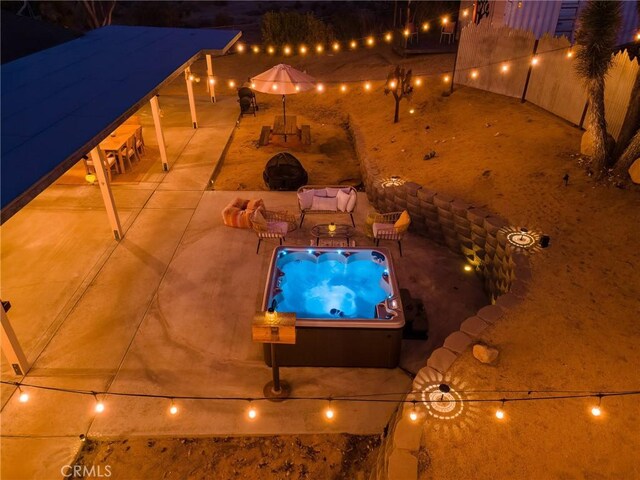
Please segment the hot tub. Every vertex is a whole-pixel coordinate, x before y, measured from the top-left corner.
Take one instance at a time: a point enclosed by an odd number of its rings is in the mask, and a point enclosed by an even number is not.
[[[265,289],[262,308],[266,310],[271,307],[280,312],[296,312],[296,345],[277,345],[277,363],[282,366],[397,367],[399,360],[404,317],[397,283],[389,250],[382,248],[354,248],[294,247],[282,246],[274,250]],[[266,364],[271,365],[270,345],[265,343],[264,353]]]

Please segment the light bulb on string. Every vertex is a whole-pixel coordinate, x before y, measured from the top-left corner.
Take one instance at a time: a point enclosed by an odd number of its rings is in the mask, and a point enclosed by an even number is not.
[[[478,72],[477,70],[473,70],[470,75],[472,79],[474,79],[478,78]]]
[[[414,114],[415,113],[415,109],[413,108],[412,107],[409,111],[410,114]]]
[[[172,415],[176,415],[178,412],[178,408],[175,404],[173,399],[171,399],[171,401],[169,409],[169,413]]]
[[[316,47],[316,52],[319,53],[323,53],[324,49],[324,46],[322,44],[318,44]]]
[[[236,84],[234,80],[230,80],[228,83],[228,84],[230,88],[234,88],[236,85]]]
[[[335,417],[335,411],[332,406],[331,400],[329,400],[329,403],[327,407],[324,411],[324,416],[327,421],[332,421]]]
[[[443,82],[446,83],[448,83],[450,79],[451,78],[447,75],[446,74],[443,78]]]
[[[422,25],[422,30],[425,32],[429,30],[430,26],[428,22],[424,22]]]
[[[591,414],[596,417],[602,416],[600,415],[602,414],[601,405],[602,396],[600,393],[598,396],[598,402],[597,406],[592,407],[591,410]]]
[[[307,52],[307,47],[305,45],[301,45],[303,46],[300,46],[299,51],[301,55],[305,55]]]
[[[573,52],[571,49],[567,52],[566,57],[568,58],[572,58],[573,56]]]
[[[394,80],[393,80],[389,83],[389,87],[392,89],[395,89],[397,85],[397,82]]]
[[[283,50],[284,55],[290,55],[291,53],[291,47],[289,46],[285,46]]]
[[[214,78],[210,78],[209,81],[210,84],[213,85],[215,84],[215,80]]]
[[[496,410],[495,415],[498,420],[502,420],[505,418],[504,405],[506,400],[503,399],[501,405],[501,407]]]
[[[504,73],[508,72],[509,68],[508,63],[507,65],[506,63],[501,66],[501,71]]]
[[[194,81],[195,80],[195,76],[193,74],[189,74],[188,78],[190,81]]]
[[[249,420],[253,420],[257,418],[258,412],[257,414],[257,410],[250,400],[249,402],[249,406],[246,413]]]
[[[464,270],[467,272],[471,272],[473,269],[474,268],[470,265],[468,264],[464,266]]]
[[[531,65],[534,66],[538,65],[539,61],[539,58],[536,56],[534,56],[531,61]]]
[[[245,48],[244,44],[240,43],[238,44],[236,49],[238,53],[243,53],[245,50]]]
[[[335,51],[339,51],[340,49],[340,44],[338,42],[334,42],[332,45],[332,49]]]
[[[29,394],[26,392],[22,390],[20,386],[18,386],[19,396],[19,402],[22,403],[27,403],[29,400]]]
[[[317,92],[322,93],[324,90],[324,85],[320,83],[318,84],[317,84],[316,88]]]
[[[347,86],[344,84],[343,83],[340,87],[340,91],[343,92],[343,93],[347,91]]]
[[[260,47],[256,45],[255,44],[252,48],[253,53],[256,54],[260,52]]]
[[[416,402],[414,399],[412,402],[412,409],[409,414],[409,416],[410,420],[414,422],[417,421],[418,417],[418,414],[416,408]]]
[[[275,48],[273,46],[269,46],[267,49],[267,52],[271,55],[273,55],[275,52]]]
[[[466,18],[468,15],[469,14],[468,9],[464,9],[462,13],[462,16]]]
[[[352,49],[356,49],[357,45],[357,42],[354,40],[353,39],[350,43],[350,48]]]
[[[420,78],[416,78],[414,83],[416,87],[417,86],[421,86],[422,84],[422,79]]]
[[[371,83],[369,82],[365,82],[364,87],[364,88],[366,91],[370,91],[371,89]]]
[[[391,42],[392,40],[392,34],[389,32],[387,32],[384,37],[385,41],[387,42]]]
[[[97,394],[94,393],[93,395],[96,403],[94,409],[96,413],[100,413],[104,412],[105,408],[105,406],[103,402],[98,399]]]
[[[252,82],[251,84],[251,88],[255,89],[256,85],[255,82]]]
[[[409,37],[410,33],[410,30],[406,28],[403,30],[403,34],[405,37]]]
[[[375,43],[374,37],[373,36],[369,36],[366,41],[367,45],[369,46],[373,46]]]
[[[449,20],[449,18],[447,17],[443,17],[442,20],[442,24],[444,25],[448,24]]]
[[[278,89],[278,85],[277,84],[273,84],[272,86],[272,90],[274,90],[274,91]]]

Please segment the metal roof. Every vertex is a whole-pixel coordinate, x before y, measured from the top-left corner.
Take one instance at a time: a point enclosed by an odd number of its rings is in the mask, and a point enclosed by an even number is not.
[[[80,38],[0,66],[1,88],[1,155],[0,159],[2,223],[47,187],[110,133],[118,125],[150,99],[165,84],[171,81],[203,53],[217,55],[225,53],[241,35],[240,31],[120,26],[108,26],[88,32]]]

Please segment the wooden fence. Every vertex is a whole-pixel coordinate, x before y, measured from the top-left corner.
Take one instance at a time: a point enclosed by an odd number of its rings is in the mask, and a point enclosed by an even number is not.
[[[472,23],[462,29],[461,34],[454,82],[460,84],[518,98],[524,98],[528,101],[576,125],[581,125],[587,104],[587,97],[582,81],[575,72],[574,66],[575,50],[565,37],[542,36],[536,44],[535,35],[529,31],[514,29],[506,26],[492,27],[486,21],[478,25]],[[631,60],[625,50],[613,56],[613,64],[607,76],[605,87],[605,111],[609,133],[617,140],[625,119],[633,85],[640,68],[637,60]],[[535,53],[537,62],[534,66],[530,65]],[[530,76],[527,84],[527,76],[530,70]]]

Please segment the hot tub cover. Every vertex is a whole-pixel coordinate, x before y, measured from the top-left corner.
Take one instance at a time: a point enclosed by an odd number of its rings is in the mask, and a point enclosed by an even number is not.
[[[269,160],[266,165],[263,174],[263,179],[270,190],[287,191],[295,191],[300,187],[308,183],[308,175],[298,159],[291,154],[286,152],[280,152]]]

